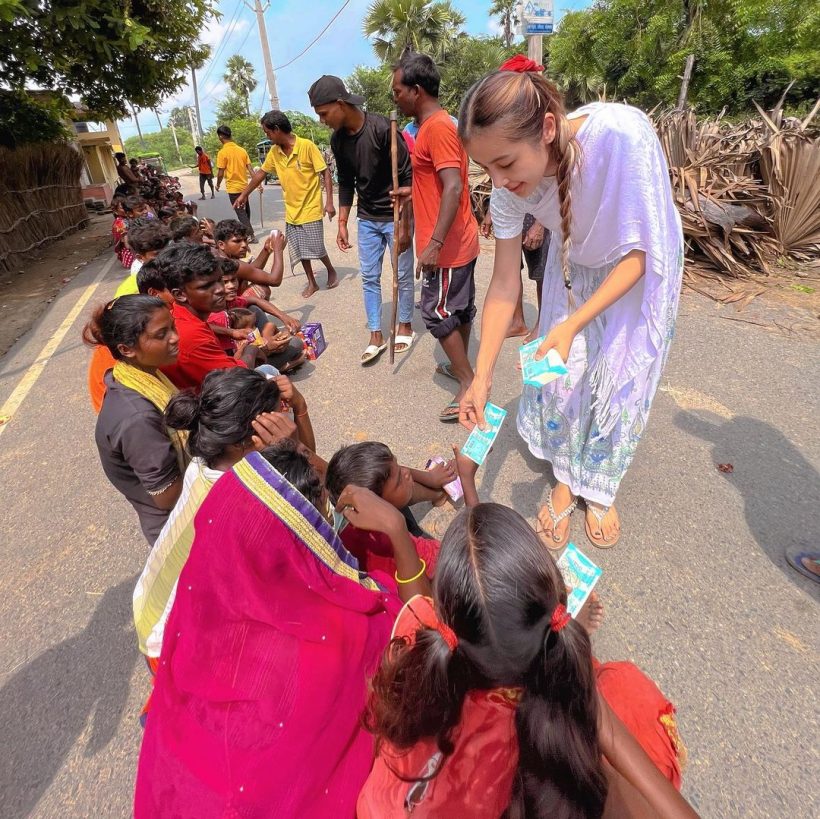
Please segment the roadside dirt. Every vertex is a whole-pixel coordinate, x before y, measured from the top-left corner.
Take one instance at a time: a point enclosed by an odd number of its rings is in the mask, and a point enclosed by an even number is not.
[[[63,239],[50,245],[38,252],[32,252],[26,260],[15,269],[0,273],[0,358],[4,355],[19,338],[24,335],[39,317],[43,314],[58,292],[64,287],[92,260],[105,250],[111,247],[111,214],[93,214],[86,228],[79,230]]]

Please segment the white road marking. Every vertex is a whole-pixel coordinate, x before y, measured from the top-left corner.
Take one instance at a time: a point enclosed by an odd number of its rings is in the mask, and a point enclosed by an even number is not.
[[[78,316],[96,290],[100,283],[110,270],[117,256],[112,256],[100,271],[92,282],[88,285],[63,321],[51,337],[35,360],[28,369],[12,393],[0,409],[0,436],[9,425],[17,411],[37,381],[46,365],[57,349]]]

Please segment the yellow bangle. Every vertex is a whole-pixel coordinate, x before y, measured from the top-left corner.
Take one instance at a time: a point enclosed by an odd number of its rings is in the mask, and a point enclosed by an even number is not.
[[[397,572],[398,571],[394,572],[394,577],[397,583],[401,584],[405,584],[413,582],[419,579],[426,571],[427,566],[425,560],[421,558],[419,558],[421,565],[421,569],[416,575],[411,578],[407,579],[400,579]]]

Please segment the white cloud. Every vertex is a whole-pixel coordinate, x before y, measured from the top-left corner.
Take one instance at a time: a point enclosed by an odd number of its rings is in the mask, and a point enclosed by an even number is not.
[[[248,21],[240,18],[232,22],[224,17],[220,20],[210,19],[200,38],[201,42],[209,46],[215,50],[223,40],[231,33],[236,33],[244,31],[249,25]]]

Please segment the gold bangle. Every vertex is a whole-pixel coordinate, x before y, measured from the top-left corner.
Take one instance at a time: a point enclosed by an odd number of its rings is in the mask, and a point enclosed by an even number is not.
[[[397,572],[398,571],[394,572],[394,577],[397,583],[402,584],[407,584],[413,582],[417,580],[426,572],[427,564],[423,558],[419,558],[421,565],[421,569],[416,575],[411,578],[407,579],[400,579]]]
[[[308,410],[307,408],[304,412],[300,413],[294,415],[295,418],[303,417],[307,415],[308,414]]]

